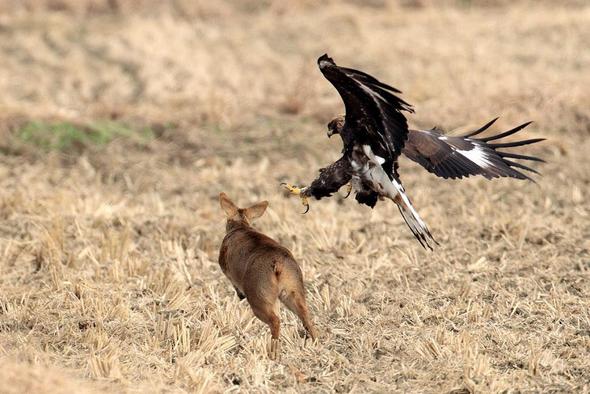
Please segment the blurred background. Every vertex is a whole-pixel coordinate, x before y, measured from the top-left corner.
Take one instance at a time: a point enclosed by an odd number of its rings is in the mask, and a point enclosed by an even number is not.
[[[0,299],[0,357],[3,361],[2,381],[37,392],[73,385],[94,390],[222,391],[239,386],[253,390],[320,390],[491,391],[507,389],[577,391],[588,378],[590,207],[586,197],[590,189],[590,6],[588,1],[479,0],[218,1],[92,0],[0,0]],[[522,136],[549,139],[520,151],[545,158],[537,185],[513,180],[441,181],[407,160],[399,171],[410,196],[442,247],[431,255],[420,250],[391,203],[370,210],[340,196],[312,203],[310,214],[301,217],[299,200],[283,195],[279,182],[310,183],[318,169],[340,156],[341,142],[326,138],[326,123],[344,110],[339,95],[317,70],[316,59],[326,52],[340,65],[361,69],[398,88],[417,113],[407,115],[412,128],[439,127],[453,133],[469,130],[501,115],[494,132],[533,120]],[[303,348],[294,320],[287,316],[285,362],[275,366],[264,358],[266,330],[235,297],[217,267],[217,251],[224,233],[224,220],[216,199],[221,190],[242,205],[268,198],[272,206],[258,226],[293,250],[309,282],[311,310],[326,336],[320,345]]]
[[[315,67],[315,59],[327,51],[339,63],[368,70],[405,92],[405,98],[418,109],[412,123],[418,126],[456,128],[471,122],[478,124],[501,114],[507,123],[530,119],[553,131],[587,131],[588,117],[584,103],[588,103],[588,55],[582,45],[588,37],[586,1],[553,2],[494,0],[472,0],[326,1],[186,1],[62,0],[0,2],[2,46],[0,90],[3,113],[80,120],[132,119],[189,124],[194,128],[216,125],[223,130],[255,129],[263,119],[290,119],[318,121],[322,126],[330,116],[342,110],[340,100]]]

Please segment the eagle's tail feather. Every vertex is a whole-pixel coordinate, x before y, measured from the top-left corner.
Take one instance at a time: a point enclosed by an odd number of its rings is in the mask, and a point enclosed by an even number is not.
[[[394,184],[398,190],[398,194],[394,200],[397,205],[400,212],[407,225],[413,234],[423,247],[433,250],[431,243],[438,245],[440,244],[434,239],[427,226],[412,205],[410,199],[405,193],[402,186],[393,181]]]
[[[426,225],[412,205],[410,200],[406,194],[404,189],[400,182],[395,179],[390,179],[382,167],[378,157],[374,155],[369,145],[363,145],[362,149],[364,153],[374,165],[369,165],[363,176],[371,181],[372,189],[382,196],[386,196],[396,203],[403,218],[415,237],[425,249],[433,250],[431,243],[439,245],[437,241],[432,236]]]

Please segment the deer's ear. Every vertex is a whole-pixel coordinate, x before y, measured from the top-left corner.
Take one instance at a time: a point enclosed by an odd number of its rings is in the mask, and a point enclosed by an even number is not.
[[[255,219],[263,215],[269,204],[268,201],[262,201],[250,207],[245,210],[245,215],[246,215],[248,219]]]
[[[221,208],[223,209],[227,216],[227,217],[231,217],[237,214],[238,212],[238,208],[229,198],[226,194],[222,192],[219,196]]]

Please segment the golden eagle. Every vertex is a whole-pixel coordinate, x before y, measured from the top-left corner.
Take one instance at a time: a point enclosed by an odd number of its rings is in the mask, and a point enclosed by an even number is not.
[[[519,159],[543,162],[540,158],[503,151],[497,149],[521,146],[539,142],[543,138],[501,143],[488,143],[495,140],[515,134],[527,126],[529,122],[502,133],[484,138],[474,138],[490,127],[498,118],[491,121],[482,127],[463,136],[447,136],[436,130],[409,130],[403,111],[414,112],[412,106],[397,96],[400,91],[359,70],[337,66],[331,58],[325,54],[318,59],[319,69],[338,91],[344,103],[346,114],[328,123],[328,136],[339,133],[343,142],[343,156],[328,167],[319,170],[319,176],[307,187],[298,188],[287,184],[283,184],[290,192],[300,196],[307,212],[309,208],[308,197],[319,199],[330,196],[344,185],[349,184],[349,193],[354,188],[356,200],[373,208],[379,199],[388,198],[396,203],[403,218],[414,235],[423,247],[432,249],[431,243],[437,243],[411,203],[401,183],[398,171],[398,157],[403,154],[439,177],[455,179],[475,175],[481,175],[487,178],[506,177],[533,180],[517,168],[537,173],[534,169],[508,159]]]

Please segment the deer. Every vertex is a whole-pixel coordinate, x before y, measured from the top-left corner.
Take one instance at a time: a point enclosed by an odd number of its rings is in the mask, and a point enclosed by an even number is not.
[[[317,339],[317,333],[310,316],[306,300],[302,271],[292,254],[288,249],[266,235],[254,229],[250,222],[262,216],[268,207],[268,201],[261,201],[247,208],[238,208],[225,193],[220,193],[219,198],[221,207],[226,216],[226,234],[222,242],[219,255],[219,264],[222,271],[232,284],[240,300],[246,299],[256,317],[269,326],[271,334],[271,340],[268,355],[271,360],[275,360],[279,353],[280,317],[280,302],[297,315],[312,340]]]

